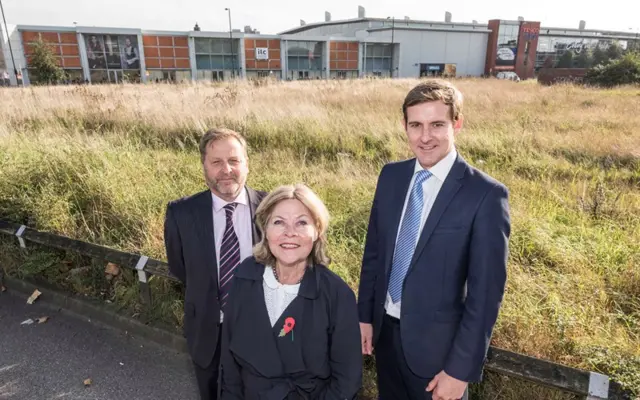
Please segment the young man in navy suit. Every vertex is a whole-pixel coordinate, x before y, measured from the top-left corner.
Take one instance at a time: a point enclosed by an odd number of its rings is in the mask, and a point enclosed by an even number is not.
[[[504,294],[510,225],[508,191],[504,185],[468,164],[456,151],[453,140],[463,127],[463,96],[450,82],[431,80],[419,84],[408,93],[403,104],[404,126],[410,147],[416,158],[385,165],[380,174],[372,206],[362,265],[358,302],[363,354],[372,354],[375,347],[380,400],[422,399],[451,400],[466,398],[468,383],[480,381],[493,329]]]

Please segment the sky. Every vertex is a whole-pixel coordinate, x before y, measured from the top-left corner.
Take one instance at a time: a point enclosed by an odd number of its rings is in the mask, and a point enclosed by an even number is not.
[[[584,1],[540,0],[525,2],[510,0],[453,0],[437,2],[412,0],[371,1],[363,0],[282,1],[250,0],[115,0],[1,0],[8,24],[35,25],[73,26],[74,22],[81,26],[122,27],[159,30],[190,31],[197,22],[203,31],[228,31],[229,21],[225,7],[231,7],[232,28],[242,30],[246,24],[264,34],[274,34],[299,26],[300,18],[309,23],[324,21],[324,13],[329,10],[333,20],[356,18],[359,4],[366,8],[366,17],[385,18],[391,16],[401,19],[405,16],[420,20],[442,21],[446,10],[452,13],[454,22],[470,22],[474,20],[484,24],[490,19],[503,19],[516,20],[519,15],[527,20],[540,21],[543,27],[556,27],[577,28],[580,20],[585,20],[587,28],[613,30],[640,33],[640,0],[609,0],[605,2],[592,0],[590,6]]]

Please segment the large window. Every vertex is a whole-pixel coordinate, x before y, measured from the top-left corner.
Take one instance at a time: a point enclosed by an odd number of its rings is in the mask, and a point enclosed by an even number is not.
[[[324,42],[308,41],[287,41],[287,67],[289,71],[322,71],[324,67],[324,61],[323,48]],[[304,79],[309,76],[303,73],[302,75],[298,74],[298,79]],[[313,76],[317,76],[317,74],[312,74]]]
[[[498,32],[498,42],[496,58],[496,65],[515,65],[517,51],[518,37],[520,25],[505,23],[501,23]]]
[[[365,73],[368,75],[381,76],[390,76],[392,61],[392,53],[390,44],[366,44],[365,50],[363,56],[363,61]]]
[[[239,66],[238,63],[238,40],[233,40],[233,47],[229,39],[217,38],[195,38],[196,68],[203,71],[230,71],[226,76],[230,76],[234,74],[238,75]],[[205,73],[201,74],[199,73],[197,78],[209,80],[220,80],[224,79],[225,73]]]

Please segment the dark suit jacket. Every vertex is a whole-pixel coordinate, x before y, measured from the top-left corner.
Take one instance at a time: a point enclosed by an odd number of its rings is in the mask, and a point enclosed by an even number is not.
[[[272,328],[264,300],[263,277],[265,266],[256,262],[252,256],[241,264],[235,276],[223,325],[222,354],[222,400],[239,400],[354,399],[361,385],[362,363],[359,328],[355,295],[342,279],[321,264],[306,270],[297,295]],[[292,331],[280,338],[279,334],[285,321],[290,316],[296,321]]]
[[[401,302],[401,338],[407,364],[416,375],[429,379],[442,371],[462,381],[473,382],[481,380],[483,365],[504,293],[510,224],[507,189],[500,183],[469,165],[458,155],[437,197],[423,228],[406,277]],[[360,322],[374,324],[374,347],[379,335],[382,321],[386,312],[384,308],[396,239],[404,202],[414,170],[415,159],[385,165],[380,174],[372,206],[362,266],[358,305]]]
[[[164,229],[164,238],[170,272],[185,285],[184,322],[184,331],[189,351],[194,362],[203,368],[207,367],[212,361],[217,345],[220,320],[220,306],[218,296],[218,268],[216,259],[213,223],[213,202],[210,190],[170,202],[167,206]],[[246,188],[250,205],[254,244],[260,240],[259,232],[253,222],[256,209],[267,193]]]

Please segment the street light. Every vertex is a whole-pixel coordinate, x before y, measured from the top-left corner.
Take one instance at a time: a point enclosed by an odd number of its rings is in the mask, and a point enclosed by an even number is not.
[[[391,19],[392,21],[392,32],[391,51],[390,70],[390,78],[393,78],[393,70],[394,50],[394,35],[395,21],[395,17],[393,16],[391,17],[387,17],[387,19]]]
[[[14,76],[16,80],[16,86],[17,84],[18,78],[18,74],[15,63],[13,52],[12,50],[11,39],[9,35],[8,29],[3,8],[2,1],[0,0],[0,11],[2,14],[2,16],[8,43],[10,55],[12,62],[14,72]]]
[[[229,34],[231,50],[232,60],[232,77],[235,77],[235,62],[234,58],[235,58],[234,54],[233,45],[232,31],[231,16],[231,9],[229,8],[225,8],[226,11],[228,11],[229,27]]]

